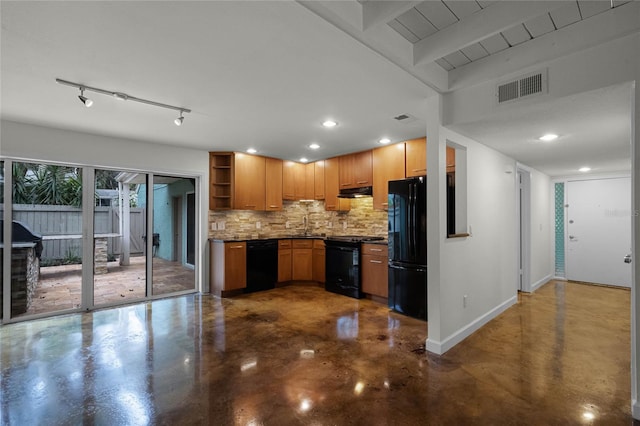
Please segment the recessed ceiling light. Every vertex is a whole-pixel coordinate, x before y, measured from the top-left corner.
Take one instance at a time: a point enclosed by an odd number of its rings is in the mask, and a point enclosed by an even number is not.
[[[387,144],[391,142],[392,141],[388,138],[383,138],[379,140],[379,143],[382,144]]]
[[[546,134],[539,138],[539,140],[547,142],[552,141],[558,138],[558,135],[554,134]]]
[[[581,172],[587,172],[591,170],[591,168],[589,167],[582,167],[578,170]]]
[[[336,127],[338,123],[335,121],[331,120],[327,120],[322,123],[322,124],[324,127],[331,128]]]
[[[247,153],[254,154],[258,151],[257,150],[253,148],[248,148],[246,151]]]
[[[317,143],[313,143],[309,145],[310,150],[311,149],[315,149],[314,150],[321,148],[320,147]]]
[[[299,161],[303,163],[307,163],[309,160],[307,158],[303,157],[302,159],[301,157]]]

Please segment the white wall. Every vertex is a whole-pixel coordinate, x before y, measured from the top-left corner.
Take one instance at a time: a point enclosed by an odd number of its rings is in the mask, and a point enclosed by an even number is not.
[[[447,140],[467,148],[467,193],[468,225],[472,235],[465,238],[446,238],[446,216],[441,208],[446,205],[445,192],[428,186],[428,203],[433,204],[437,199],[441,211],[436,215],[437,225],[432,222],[428,225],[428,241],[430,249],[428,253],[429,277],[428,287],[429,329],[427,350],[442,354],[517,301],[517,237],[515,173],[504,173],[507,168],[515,172],[516,161],[442,126],[435,133],[432,124],[431,131],[427,133],[428,144],[428,158],[436,151],[444,155],[444,146]],[[435,164],[428,161],[430,176],[434,174]],[[439,142],[428,141],[434,134],[439,138]],[[444,163],[443,157],[438,172],[445,173],[441,168]],[[432,319],[432,307],[436,310],[436,317]],[[439,254],[433,253],[434,245],[439,249]],[[467,302],[465,307],[463,301],[465,294]]]
[[[635,80],[633,59],[637,58],[640,41],[640,33],[625,37],[565,56],[550,62],[537,64],[533,67],[518,70],[514,76],[548,67],[548,94],[520,101],[528,104],[543,104],[551,99],[560,98]],[[510,106],[495,105],[495,89],[497,81],[509,77],[505,75],[499,75],[494,79],[476,85],[460,89],[444,96],[443,125],[451,125],[480,121]]]
[[[2,120],[0,124],[0,155],[4,157],[46,162],[57,162],[67,164],[111,168],[134,171],[151,172],[200,178],[200,204],[197,208],[200,240],[197,255],[198,261],[197,276],[200,277],[198,285],[204,285],[203,290],[208,291],[207,262],[206,253],[208,209],[208,153],[204,151],[123,139],[64,130]]]

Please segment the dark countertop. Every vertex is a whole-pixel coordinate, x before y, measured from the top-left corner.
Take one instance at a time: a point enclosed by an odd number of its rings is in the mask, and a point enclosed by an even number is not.
[[[287,235],[279,237],[253,238],[230,238],[226,239],[214,238],[209,238],[209,241],[214,242],[237,242],[260,241],[272,240],[295,239],[311,239],[326,240],[327,236],[325,235]],[[387,239],[384,240],[380,240],[368,241],[364,243],[371,244],[388,245]]]

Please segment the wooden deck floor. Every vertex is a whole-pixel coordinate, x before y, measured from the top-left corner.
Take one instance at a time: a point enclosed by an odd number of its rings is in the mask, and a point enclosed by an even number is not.
[[[82,265],[62,265],[64,266],[41,267],[40,274],[40,281],[30,307],[24,315],[30,315],[71,309],[79,307],[81,302],[81,271]],[[108,263],[108,274],[94,275],[94,305],[107,305],[123,301],[141,300],[145,297],[146,265],[145,257],[132,257],[130,266],[120,266],[118,261]],[[194,270],[186,267],[179,263],[153,257],[153,295],[166,294],[195,288],[195,277]]]

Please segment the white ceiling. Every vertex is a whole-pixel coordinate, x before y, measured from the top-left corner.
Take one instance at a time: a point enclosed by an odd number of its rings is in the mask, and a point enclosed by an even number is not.
[[[585,22],[594,14],[610,13],[602,1],[527,2],[459,1],[351,1],[161,2],[0,2],[2,25],[1,54],[1,115],[4,119],[207,150],[243,150],[253,146],[263,155],[293,160],[304,156],[312,160],[372,148],[382,136],[398,141],[425,135],[425,99],[434,93],[450,91],[449,81],[474,83],[476,66],[486,66],[501,49],[510,49],[507,39],[525,45],[548,36],[550,29],[581,23],[562,11],[579,9]],[[552,176],[574,174],[575,168],[587,164],[602,172],[630,170],[629,87],[620,86],[536,105],[524,103],[498,112],[478,123],[453,123],[450,127]],[[177,112],[130,102],[121,102],[100,94],[84,93],[95,101],[93,108],[83,108],[74,88],[55,84],[55,77],[193,110],[180,128],[172,124]],[[419,18],[414,11],[431,18],[412,41],[399,33],[398,28],[416,27]],[[556,144],[542,145],[531,137],[552,130],[562,136]],[[392,117],[405,113],[419,118],[408,125],[399,123]],[[319,124],[326,118],[335,118],[340,126],[328,131]],[[312,142],[322,145],[317,152],[306,148]]]

